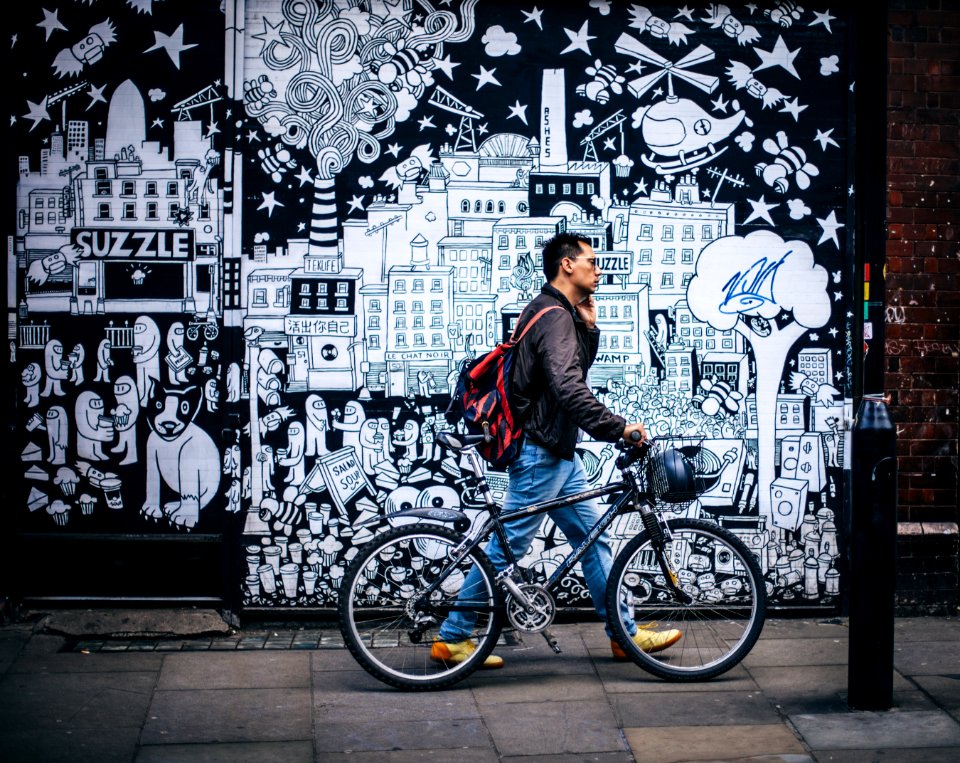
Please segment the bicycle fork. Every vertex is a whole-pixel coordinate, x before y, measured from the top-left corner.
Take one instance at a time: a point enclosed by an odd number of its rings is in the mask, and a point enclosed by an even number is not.
[[[677,574],[667,551],[667,546],[672,538],[669,526],[663,519],[659,512],[655,511],[649,501],[644,501],[639,504],[639,510],[643,524],[650,538],[659,565],[676,599],[683,604],[692,604],[693,598],[683,591]]]

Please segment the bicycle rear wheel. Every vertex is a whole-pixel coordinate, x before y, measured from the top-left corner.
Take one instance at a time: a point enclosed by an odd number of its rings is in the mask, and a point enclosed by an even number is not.
[[[434,525],[421,525],[416,527],[404,526],[389,530],[365,544],[346,572],[339,590],[338,607],[340,629],[349,650],[362,667],[384,683],[406,690],[440,689],[453,685],[477,669],[494,648],[502,627],[502,598],[496,585],[494,568],[481,550],[475,549],[458,564],[451,564],[452,551],[462,540],[462,536],[446,528]],[[438,661],[431,656],[432,645],[445,618],[457,610],[475,621],[469,640],[475,648],[469,655],[459,654],[458,660]],[[472,567],[476,567],[479,583],[461,597],[464,582]],[[424,591],[439,580],[439,584],[429,595]]]
[[[666,680],[691,681],[713,678],[731,669],[745,657],[758,639],[765,620],[766,590],[759,563],[743,542],[732,533],[704,520],[683,519],[669,522],[672,537],[663,550],[691,602],[682,604],[669,585],[648,532],[644,531],[631,540],[618,555],[613,564],[607,588],[607,612],[617,641],[632,660],[650,673]],[[677,629],[683,633],[679,641],[660,651],[646,653],[631,639],[632,619],[639,629],[655,631]]]

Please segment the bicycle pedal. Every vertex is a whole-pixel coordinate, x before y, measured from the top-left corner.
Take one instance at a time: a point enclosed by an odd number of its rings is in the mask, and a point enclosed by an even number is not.
[[[561,654],[562,650],[556,637],[551,634],[548,630],[544,629],[541,633],[546,641],[555,654]]]

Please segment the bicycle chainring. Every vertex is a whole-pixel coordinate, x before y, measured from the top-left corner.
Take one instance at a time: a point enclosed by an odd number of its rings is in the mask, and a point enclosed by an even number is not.
[[[520,584],[520,589],[530,602],[530,608],[526,608],[512,596],[508,596],[506,604],[507,618],[516,630],[534,633],[542,631],[552,623],[555,617],[556,609],[555,601],[547,589],[537,584]]]

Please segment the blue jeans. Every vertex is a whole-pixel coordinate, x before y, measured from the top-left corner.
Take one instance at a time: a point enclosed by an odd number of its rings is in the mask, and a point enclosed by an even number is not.
[[[503,505],[504,513],[536,503],[585,491],[590,488],[579,455],[571,461],[561,459],[527,438],[518,456],[509,468],[509,485]],[[612,563],[612,551],[605,534],[601,534],[579,562],[597,614],[606,622],[606,586]],[[601,515],[592,499],[566,507],[550,510],[549,516],[564,534],[574,549],[580,545]],[[543,520],[542,513],[506,523],[504,529],[513,555],[519,560],[526,554]],[[468,611],[455,611],[442,623],[439,633],[441,640],[453,642],[465,640],[471,635],[476,616]],[[481,595],[482,581],[479,571],[474,567],[467,576],[459,596],[459,600],[470,600]],[[483,549],[498,573],[508,565],[499,539],[495,534]],[[624,605],[621,611],[631,636],[637,628],[630,619]]]

